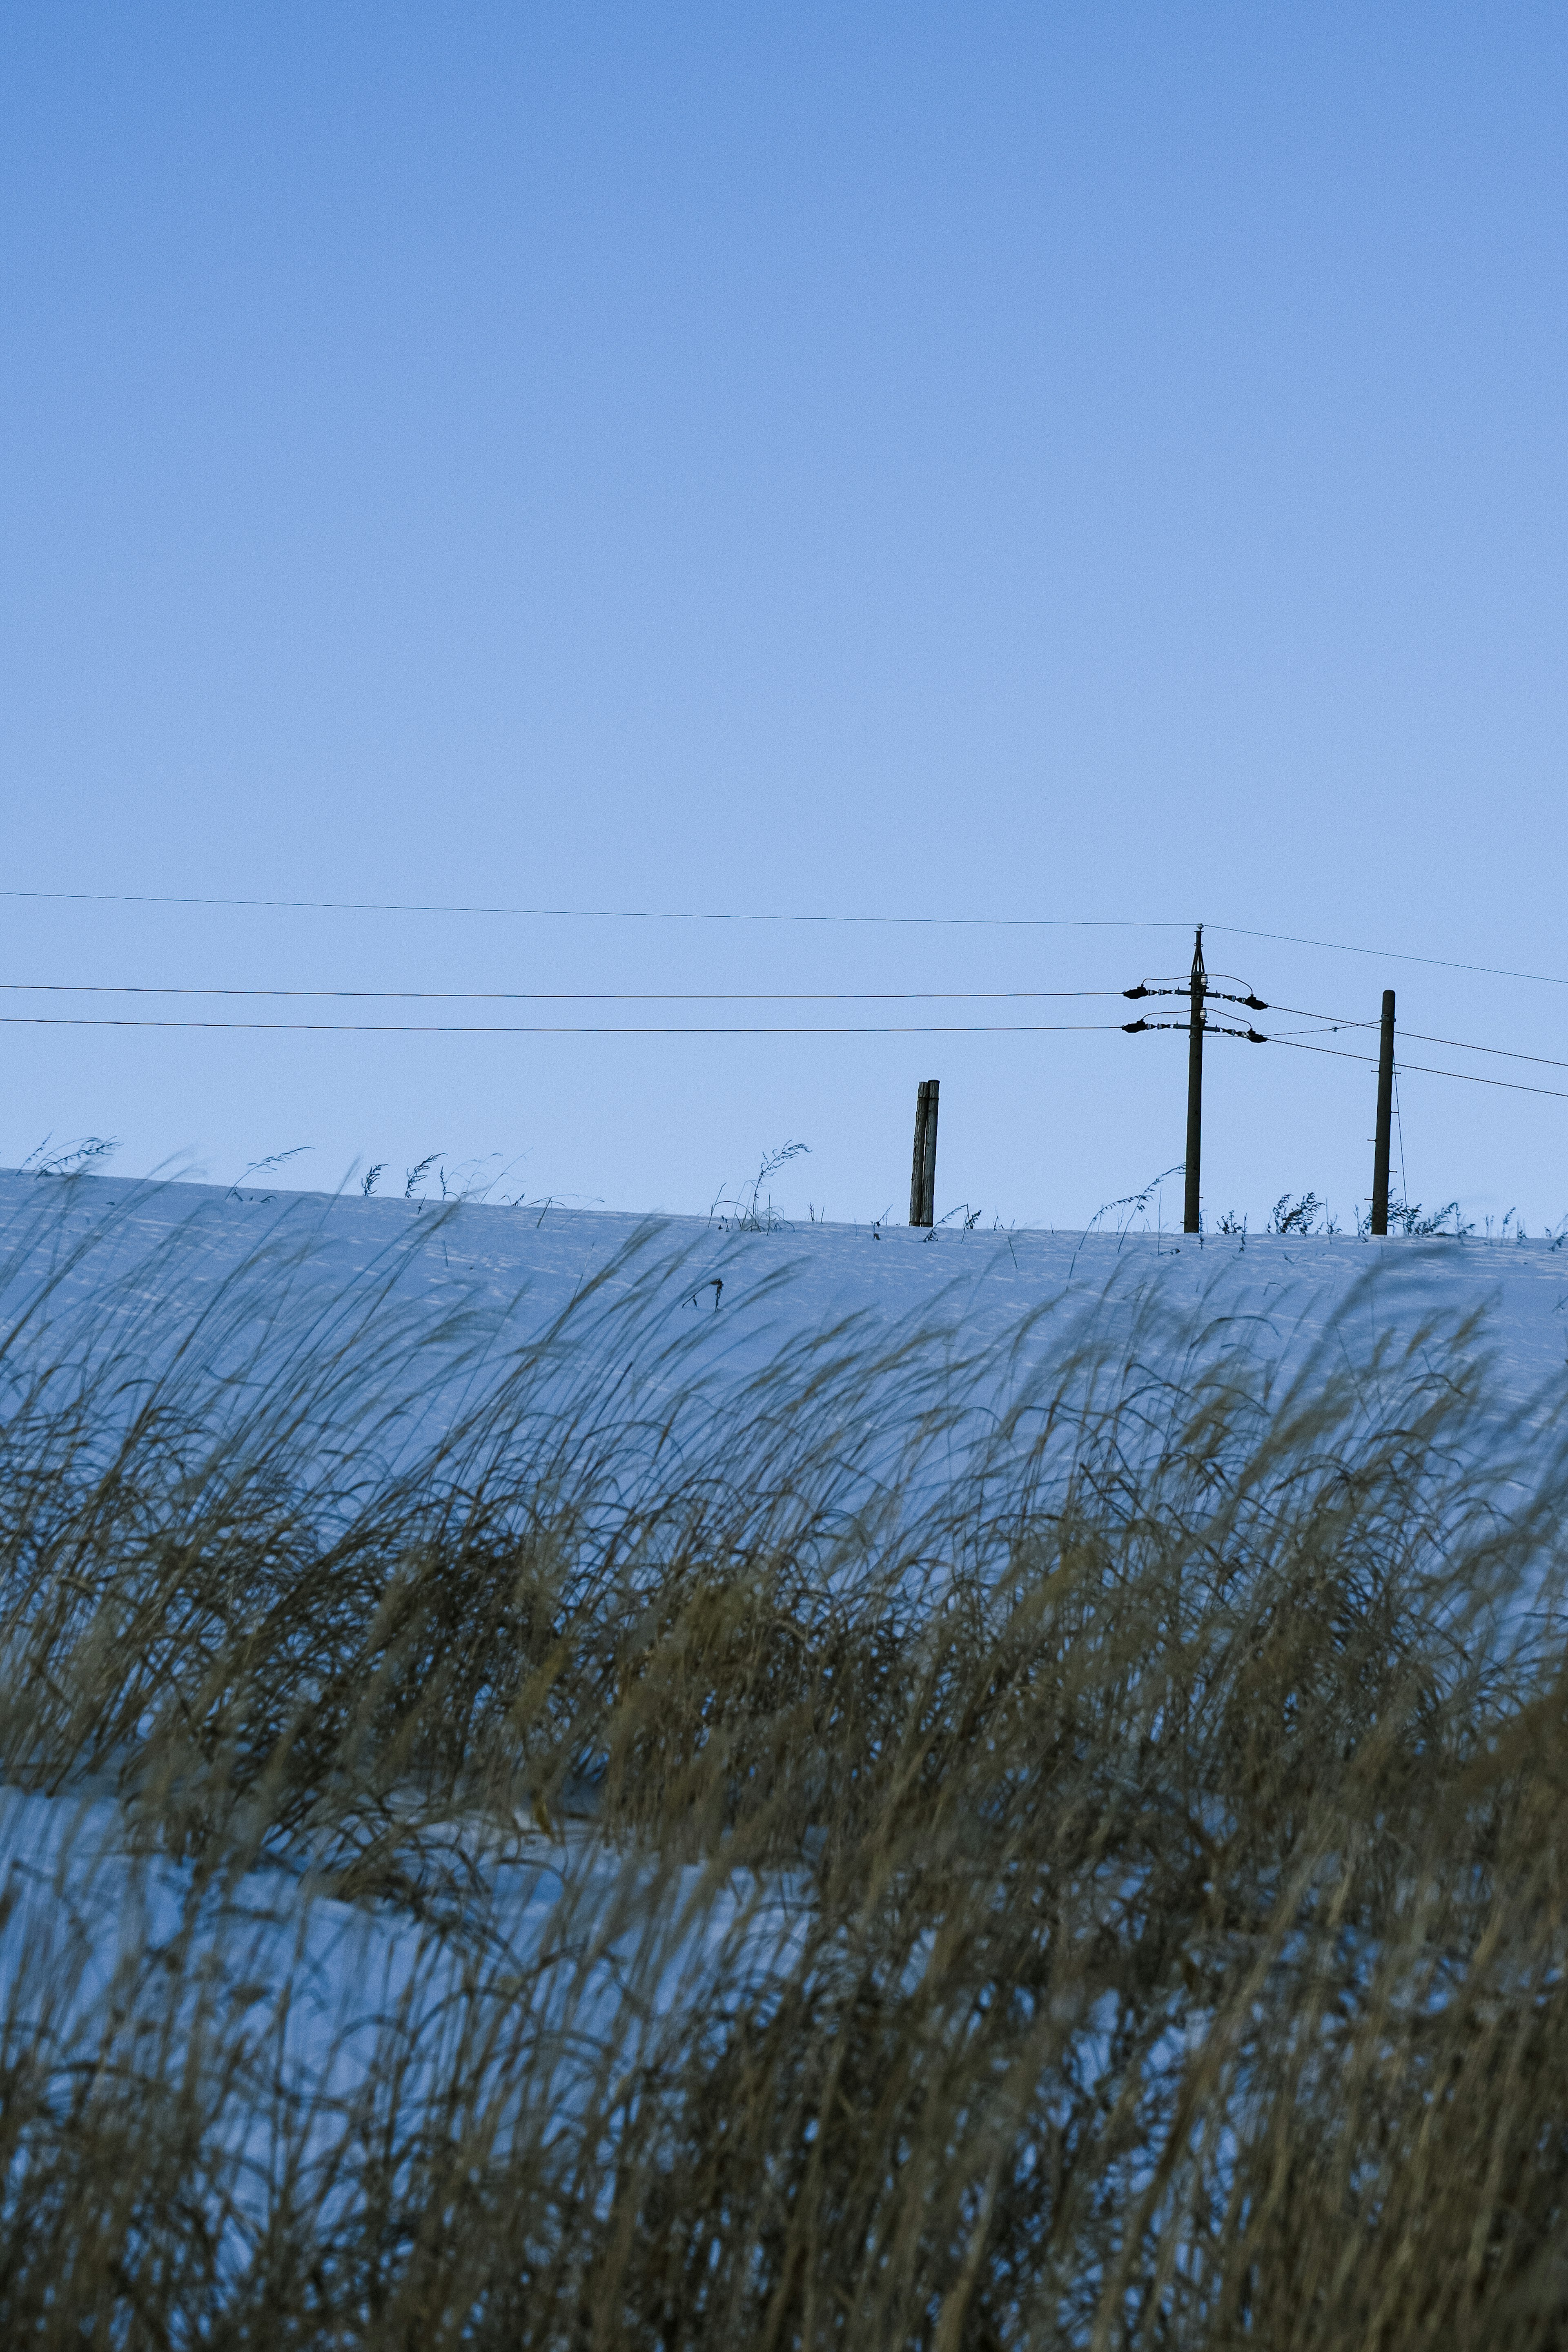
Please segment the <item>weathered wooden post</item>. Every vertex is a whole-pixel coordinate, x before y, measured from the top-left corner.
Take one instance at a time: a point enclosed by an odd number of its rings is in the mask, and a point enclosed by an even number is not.
[[[924,1191],[925,1141],[929,1113],[929,1081],[921,1081],[918,1086],[913,1143],[910,1212],[909,1223],[912,1228],[923,1223]]]
[[[928,1100],[923,1157],[922,1224],[929,1228],[934,1224],[934,1197],[939,1105],[939,1082],[934,1078],[927,1082]]]
[[[1387,1234],[1395,1003],[1395,992],[1391,989],[1383,992],[1374,1152],[1374,1170],[1370,1233],[1376,1237]]]
[[[1202,947],[1202,925],[1197,929],[1190,982],[1189,1060],[1184,1232],[1195,1234],[1201,1231],[1200,1181],[1203,1066],[1203,1047],[1206,976]]]
[[[931,1226],[934,1220],[934,1187],[939,1090],[939,1082],[933,1079],[918,1083],[911,1174],[910,1223],[911,1226]]]

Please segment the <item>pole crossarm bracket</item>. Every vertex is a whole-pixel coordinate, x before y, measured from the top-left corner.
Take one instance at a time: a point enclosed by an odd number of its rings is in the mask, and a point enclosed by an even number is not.
[[[1244,1028],[1212,1024],[1205,1021],[1203,1024],[1206,1034],[1219,1036],[1236,1036],[1258,1045],[1269,1042],[1268,1036],[1250,1026]],[[1178,1030],[1185,1033],[1189,1028],[1189,1021],[1152,1021],[1141,1018],[1135,1022],[1121,1024],[1127,1034],[1156,1030]]]
[[[1191,997],[1191,982],[1184,982],[1178,985],[1153,984],[1146,982],[1122,992],[1125,998],[1135,1000],[1156,995]],[[1203,991],[1204,997],[1238,1003],[1253,1011],[1269,1010],[1267,1003],[1250,990],[1245,994],[1235,992],[1221,991],[1205,985]]]

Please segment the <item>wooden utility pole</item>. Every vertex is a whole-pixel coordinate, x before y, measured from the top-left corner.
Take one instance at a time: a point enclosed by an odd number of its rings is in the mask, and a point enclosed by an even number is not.
[[[911,1226],[932,1226],[934,1220],[934,1185],[939,1096],[939,1081],[932,1079],[918,1083],[912,1160],[910,1223]]]
[[[1374,1153],[1374,1170],[1370,1233],[1375,1236],[1386,1236],[1388,1223],[1389,1181],[1393,1090],[1395,993],[1391,988],[1383,992]]]
[[[1189,980],[1184,983],[1174,975],[1142,981],[1121,992],[1130,1000],[1189,997],[1189,1061],[1184,1231],[1191,1234],[1201,1234],[1201,1164],[1203,1057],[1205,1034],[1208,1024],[1206,1003],[1211,994],[1220,1005],[1236,1004],[1256,1013],[1270,1009],[1251,987],[1238,982],[1232,987],[1211,987],[1203,955],[1203,925],[1197,926]],[[1269,1038],[1249,1024],[1245,1029],[1221,1016],[1215,1025],[1216,1035],[1237,1037],[1261,1046]],[[1142,1016],[1121,1025],[1127,1034],[1141,1034],[1151,1030],[1177,1031],[1184,1025],[1179,1018],[1149,1020]],[[1215,979],[1235,981],[1237,976],[1221,973]]]
[[[1206,976],[1202,947],[1202,925],[1197,929],[1190,982],[1189,1060],[1184,1231],[1194,1234],[1200,1232],[1200,1181],[1204,1026]]]

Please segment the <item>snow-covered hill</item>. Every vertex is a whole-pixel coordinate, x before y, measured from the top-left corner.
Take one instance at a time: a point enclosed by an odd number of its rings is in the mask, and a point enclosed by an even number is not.
[[[809,1225],[752,1232],[702,1219],[647,1220],[555,1207],[424,1203],[10,1175],[0,1177],[0,1301],[10,1373],[75,1347],[153,1370],[240,1296],[276,1303],[281,1348],[374,1328],[384,1357],[377,1372],[421,1436],[588,1297],[595,1312],[582,1326],[612,1373],[628,1319],[673,1335],[714,1393],[756,1378],[794,1341],[854,1326],[865,1340],[921,1334],[934,1356],[979,1358],[997,1384],[1048,1353],[1065,1330],[1188,1349],[1201,1333],[1245,1350],[1262,1382],[1314,1363],[1365,1372],[1382,1335],[1440,1370],[1467,1318],[1491,1368],[1483,1426],[1508,1446],[1552,1429],[1568,1392],[1568,1251],[1551,1244],[1053,1234]],[[107,1780],[89,1775],[51,1790],[0,1783],[0,1851],[11,1895],[0,1928],[0,1987],[14,2032],[45,2027],[65,2050],[170,1961],[183,2000],[258,2019],[255,2048],[278,2095],[344,2112],[385,2051],[389,2020],[415,2053],[407,2083],[438,2077],[457,1987],[475,1984],[475,1944],[449,1945],[429,1906],[349,1906],[312,1892],[308,1847],[216,1886],[176,1856],[137,1854],[131,1823]],[[574,2052],[616,2043],[626,2063],[673,2008],[732,2000],[739,1970],[777,1965],[808,1892],[791,1879],[675,1866],[605,1843],[585,1799],[579,1811],[517,1820],[515,1833],[457,1819],[448,1831],[455,1871],[484,1884],[482,1979],[527,1992],[523,2041],[507,2044],[532,2113],[579,2098]],[[269,2150],[237,2075],[223,2143],[260,2169],[233,2192],[235,2224],[264,2214]]]
[[[753,1366],[786,1330],[822,1329],[857,1314],[886,1326],[930,1320],[985,1347],[1047,1307],[1079,1316],[1107,1298],[1153,1297],[1185,1323],[1226,1321],[1262,1359],[1287,1363],[1321,1338],[1352,1305],[1362,1328],[1411,1338],[1431,1320],[1479,1314],[1501,1391],[1515,1403],[1549,1392],[1568,1364],[1568,1247],[1544,1242],[1209,1236],[910,1229],[822,1223],[746,1233],[726,1221],[675,1217],[646,1220],[605,1211],[416,1202],[87,1179],[63,1181],[0,1174],[0,1267],[9,1315],[37,1286],[52,1283],[51,1313],[105,1309],[118,1280],[133,1279],[113,1311],[125,1316],[145,1307],[153,1286],[173,1318],[192,1316],[245,1265],[271,1265],[303,1297],[338,1305],[384,1285],[430,1328],[457,1312],[472,1311],[513,1338],[544,1328],[608,1268],[621,1290],[662,1260],[668,1313],[707,1320],[737,1369]],[[632,1269],[625,1255],[639,1238],[646,1245]]]

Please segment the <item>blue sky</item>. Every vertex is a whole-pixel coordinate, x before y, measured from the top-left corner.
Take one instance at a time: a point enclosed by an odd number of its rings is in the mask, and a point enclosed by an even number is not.
[[[1566,18],[1546,7],[7,7],[0,110],[0,234],[5,285],[1,885],[10,890],[1230,925],[1380,950],[1347,956],[1210,932],[1209,957],[1275,1002],[1364,1018],[1392,984],[1411,1029],[1568,1059],[1568,990],[1394,961],[1394,951],[1564,975]],[[902,1213],[915,1081],[943,1080],[939,1207],[1068,1225],[1182,1156],[1181,1041],[1115,1034],[626,1039],[326,1035],[6,1026],[0,1033],[0,1160],[91,1131],[120,1137],[123,1170],[179,1163],[226,1181],[262,1154],[306,1143],[292,1181],[335,1184],[354,1160],[482,1162],[516,1192],[698,1209],[787,1137],[811,1145],[777,1188],[795,1213]],[[2,898],[0,975],[14,982],[333,989],[776,991],[1110,989],[1186,964],[1183,931],[753,925],[224,909]],[[1204,1193],[1210,1216],[1314,1186],[1347,1213],[1370,1186],[1371,1073],[1322,1056],[1211,1046]],[[1568,1102],[1408,1075],[1400,1090],[1410,1192],[1540,1224],[1568,1211]],[[1415,1060],[1568,1087],[1568,1072],[1405,1045]],[[716,1020],[847,1017],[723,1006]]]

